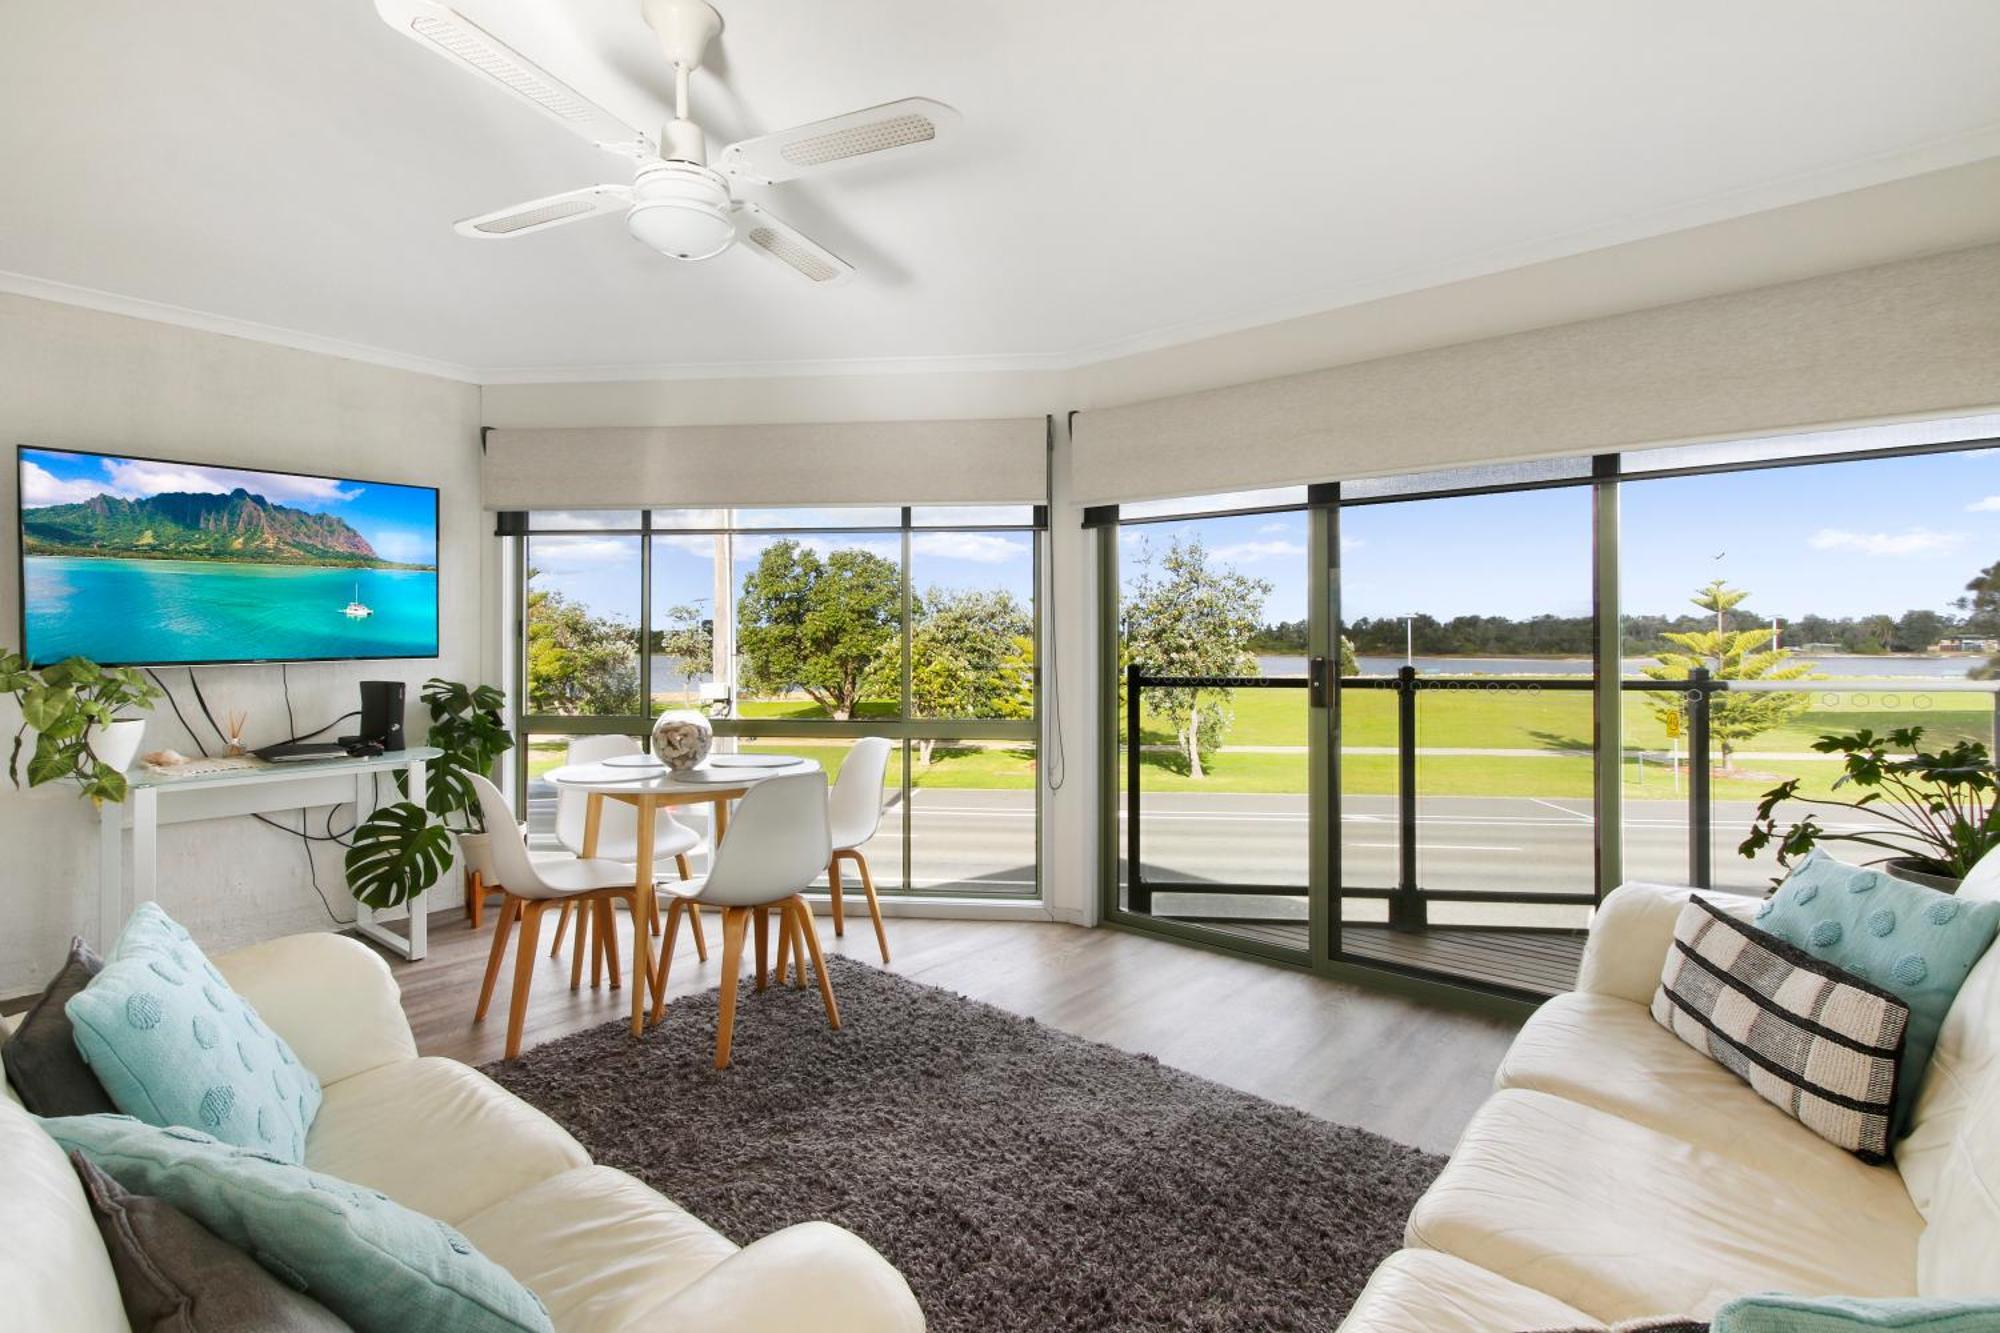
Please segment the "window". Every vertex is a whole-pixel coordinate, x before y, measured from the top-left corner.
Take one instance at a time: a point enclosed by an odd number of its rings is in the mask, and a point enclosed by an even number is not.
[[[882,735],[895,743],[884,787],[882,825],[866,849],[878,892],[1022,897],[1037,894],[1038,802],[1037,766],[1039,510],[1011,506],[970,506],[717,509],[525,514],[522,678],[527,682],[517,726],[525,751],[523,795],[552,831],[554,792],[544,777],[576,735],[619,733],[643,739],[662,710],[700,707],[713,717],[719,747],[806,755],[834,777],[857,736]]]

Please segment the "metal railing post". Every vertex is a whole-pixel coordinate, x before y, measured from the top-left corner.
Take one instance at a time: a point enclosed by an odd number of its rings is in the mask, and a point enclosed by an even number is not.
[[[1697,667],[1690,671],[1688,701],[1690,765],[1689,778],[1689,821],[1688,874],[1690,885],[1699,888],[1710,888],[1712,879],[1711,780],[1710,758],[1711,728],[1710,706],[1713,683],[1708,668]]]
[[[1141,687],[1142,672],[1138,664],[1129,664],[1126,673],[1126,760],[1127,764],[1126,827],[1128,906],[1132,912],[1150,914],[1152,894],[1144,879],[1141,855],[1141,815],[1140,806],[1142,766]]]
[[[1421,930],[1426,924],[1426,909],[1418,888],[1417,851],[1417,692],[1415,667],[1406,665],[1398,670],[1398,786],[1399,862],[1397,892],[1389,903],[1389,925],[1396,930]]]

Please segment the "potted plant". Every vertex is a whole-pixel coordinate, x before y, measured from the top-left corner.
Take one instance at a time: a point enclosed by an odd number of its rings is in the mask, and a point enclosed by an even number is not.
[[[27,785],[34,787],[69,777],[94,803],[123,801],[127,793],[126,771],[137,757],[147,719],[131,714],[153,703],[160,694],[136,669],[103,667],[80,656],[34,671],[18,653],[0,649],[0,691],[16,697],[23,715],[10,752],[9,775],[16,786],[21,785],[21,758],[30,728],[36,733],[34,749],[26,764]]]
[[[489,774],[498,757],[513,746],[502,715],[504,696],[495,686],[472,686],[436,678],[427,681],[420,696],[431,714],[428,743],[444,752],[432,765],[424,809],[407,800],[382,808],[357,829],[345,863],[350,887],[357,899],[376,909],[400,904],[435,881],[448,866],[454,836],[468,875],[480,877],[467,891],[476,892],[492,878],[484,825],[468,773]]]
[[[1909,726],[1878,736],[1870,730],[1820,736],[1811,747],[1821,753],[1843,755],[1843,773],[1832,786],[1854,793],[1853,799],[1799,796],[1800,779],[1791,779],[1763,794],[1751,832],[1738,849],[1746,859],[1776,841],[1779,865],[1786,866],[1821,842],[1852,842],[1890,853],[1874,859],[1894,875],[1951,893],[1975,864],[2000,842],[2000,811],[1995,805],[1996,774],[1986,745],[1963,740],[1933,751],[1922,749],[1923,728]],[[1856,828],[1828,829],[1811,810],[1781,832],[1776,807],[1794,799],[1808,805],[1868,814],[1876,821]]]

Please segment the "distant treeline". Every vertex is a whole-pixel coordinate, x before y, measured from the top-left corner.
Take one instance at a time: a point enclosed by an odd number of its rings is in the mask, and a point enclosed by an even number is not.
[[[1409,627],[1414,652],[1420,655],[1508,656],[1588,656],[1592,650],[1592,618],[1545,615],[1518,620],[1502,616],[1459,616],[1444,621],[1419,613]],[[1858,655],[1924,651],[1946,637],[1961,634],[1994,634],[1993,628],[1932,611],[1911,610],[1898,617],[1879,615],[1838,619],[1813,615],[1780,619],[1780,645],[1800,650],[1807,644],[1831,646],[1819,650]],[[1671,647],[1663,636],[1669,632],[1696,632],[1715,628],[1713,615],[1696,613],[1673,617],[1654,615],[1626,616],[1624,623],[1625,653],[1649,656]],[[1347,623],[1345,632],[1359,654],[1400,656],[1405,650],[1406,621],[1403,617],[1361,618]],[[1267,623],[1251,638],[1250,651],[1261,654],[1302,654],[1308,650],[1305,620]],[[1769,625],[1770,618],[1737,610],[1726,616],[1730,629],[1745,629]]]

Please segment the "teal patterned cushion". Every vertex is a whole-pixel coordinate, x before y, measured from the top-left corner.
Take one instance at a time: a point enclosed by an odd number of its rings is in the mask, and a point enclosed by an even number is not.
[[[1838,1297],[1812,1298],[1775,1294],[1766,1294],[1737,1299],[1720,1308],[1712,1319],[1712,1333],[1867,1333],[1891,1329],[1900,1333],[1993,1333],[2000,1328],[2000,1299],[1977,1301],[1928,1298],[1871,1299]]]
[[[2000,930],[2000,901],[1970,902],[1880,872],[1849,865],[1816,850],[1799,863],[1775,894],[1760,907],[1754,921],[1760,928],[1904,1000],[1910,1010],[1891,1138],[1905,1132],[1939,1029],[1962,983]]]
[[[445,1223],[408,1210],[380,1193],[179,1127],[157,1128],[125,1116],[97,1115],[42,1120],[41,1125],[67,1151],[80,1151],[128,1191],[166,1201],[350,1324],[359,1333],[451,1330],[472,1333],[553,1333],[548,1315],[536,1297]]]
[[[119,1110],[156,1126],[179,1125],[199,1129],[231,1144],[266,1152],[293,1163],[303,1162],[306,1133],[323,1097],[317,1078],[301,1065],[286,1042],[262,1023],[250,1005],[230,988],[184,930],[152,902],[137,909],[102,971],[65,1005],[78,1050]]]

